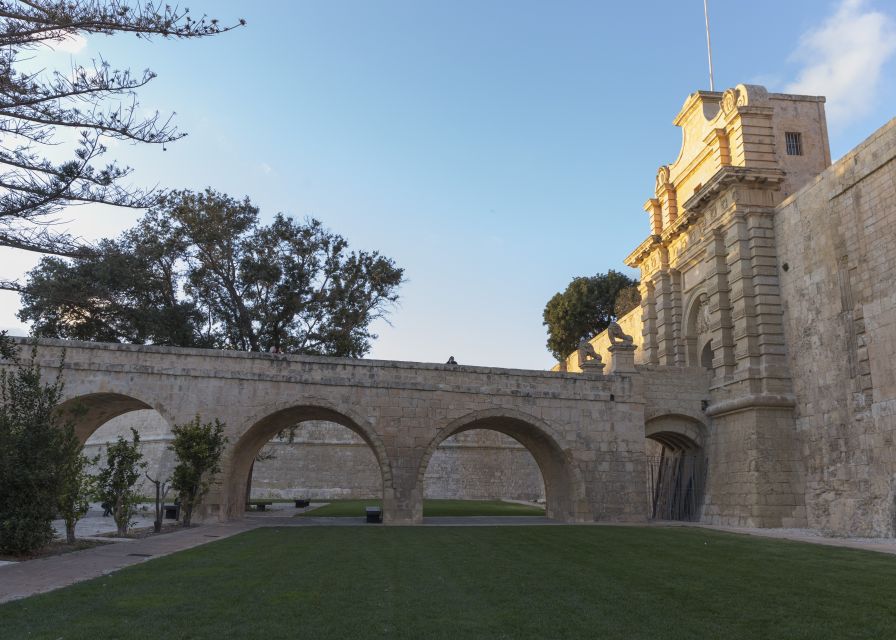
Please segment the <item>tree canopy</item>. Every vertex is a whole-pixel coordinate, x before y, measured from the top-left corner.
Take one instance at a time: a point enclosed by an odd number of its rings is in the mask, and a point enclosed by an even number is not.
[[[155,204],[160,192],[128,186],[123,181],[132,170],[113,161],[99,165],[109,139],[138,143],[165,145],[185,135],[173,125],[171,117],[157,113],[147,115],[137,100],[137,91],[156,77],[150,69],[136,74],[127,69],[115,69],[103,58],[62,70],[30,72],[29,60],[40,49],[78,35],[130,33],[142,38],[198,38],[218,34],[232,29],[204,16],[194,20],[187,9],[158,2],[130,2],[122,0],[0,0],[0,130],[4,139],[0,147],[0,246],[61,255],[76,255],[85,250],[74,237],[53,230],[54,214],[72,204],[97,203],[139,208]],[[65,142],[59,133],[66,129],[80,132],[69,159],[54,163],[45,157],[48,147]],[[15,283],[5,282],[2,287],[15,289]]]
[[[607,328],[610,322],[625,314],[640,303],[640,297],[637,293],[637,281],[612,269],[605,274],[574,278],[563,292],[558,292],[546,304],[543,315],[543,323],[548,329],[547,348],[558,361],[562,361],[575,349],[582,338],[589,339]]]
[[[374,320],[385,316],[396,301],[404,270],[376,252],[350,251],[347,240],[311,218],[300,222],[278,213],[269,225],[259,223],[259,211],[248,199],[238,200],[209,189],[202,193],[183,191],[169,193],[134,227],[117,238],[99,242],[95,256],[87,258],[45,257],[31,273],[22,289],[21,320],[32,322],[35,336],[103,341],[220,348],[252,351],[271,350],[323,355],[361,357],[368,351],[375,336],[369,329]]]

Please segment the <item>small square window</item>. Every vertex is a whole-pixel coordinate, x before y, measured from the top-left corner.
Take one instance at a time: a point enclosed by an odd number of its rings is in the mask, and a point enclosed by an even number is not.
[[[785,132],[786,150],[787,155],[798,156],[803,155],[802,150],[802,146],[801,133],[797,132]]]

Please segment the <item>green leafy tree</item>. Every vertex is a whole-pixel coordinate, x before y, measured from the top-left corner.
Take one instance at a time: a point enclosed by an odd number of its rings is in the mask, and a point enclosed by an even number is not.
[[[164,145],[182,137],[169,116],[145,111],[137,100],[137,91],[157,77],[150,69],[136,74],[127,69],[115,69],[103,57],[84,64],[75,63],[60,70],[44,69],[33,72],[35,52],[68,39],[93,35],[135,34],[142,39],[164,38],[191,39],[219,34],[232,28],[204,16],[194,20],[187,9],[162,3],[119,0],[5,0],[0,3],[0,125],[4,134],[0,157],[0,246],[61,255],[87,255],[91,251],[71,236],[54,231],[55,215],[67,206],[90,202],[137,208],[152,206],[158,199],[158,191],[135,188],[123,182],[132,170],[115,162],[101,163],[109,140]],[[55,163],[42,155],[49,146],[65,149],[66,142],[57,132],[76,129],[80,134],[70,150],[70,160]],[[17,289],[17,282],[0,282],[2,288]]]
[[[139,434],[133,427],[131,442],[119,435],[116,442],[109,445],[106,450],[106,466],[101,468],[96,478],[96,497],[99,501],[109,504],[119,535],[126,535],[133,515],[140,500],[140,495],[133,489],[145,465],[139,445]]]
[[[61,456],[63,425],[55,410],[62,396],[61,361],[58,376],[50,382],[43,382],[34,348],[29,361],[21,361],[17,351],[4,335],[2,349],[7,366],[0,373],[0,551],[15,554],[27,554],[46,545],[54,536],[52,521],[55,515],[60,484],[59,462]]]
[[[172,487],[179,492],[182,512],[182,522],[184,527],[189,527],[194,509],[199,505],[211,486],[211,480],[220,470],[220,460],[228,440],[224,433],[224,424],[217,419],[213,422],[202,423],[198,415],[191,422],[181,425],[175,425],[173,429],[173,441],[169,448],[175,452],[178,461],[174,469],[171,481]]]
[[[280,214],[268,225],[259,224],[259,211],[248,199],[238,200],[211,190],[200,193],[185,191],[168,194],[159,206],[149,211],[137,226],[115,239],[99,244],[99,254],[90,259],[45,258],[29,275],[18,317],[32,324],[34,335],[102,341],[208,347],[253,351],[271,350],[320,355],[360,357],[367,353],[375,336],[369,329],[371,322],[386,315],[396,301],[404,270],[376,252],[350,251],[346,240],[311,218],[301,223]]]
[[[78,521],[88,512],[91,499],[96,491],[96,477],[89,473],[89,468],[99,462],[99,455],[89,459],[83,452],[83,445],[77,437],[71,425],[66,425],[61,435],[60,483],[58,497],[58,512],[65,522],[67,542],[71,543],[75,542],[75,528]]]
[[[620,290],[617,295],[614,304],[614,314],[617,319],[627,314],[635,308],[640,306],[641,301],[641,297],[638,285],[633,285]]]
[[[546,304],[543,315],[543,323],[548,329],[547,348],[558,361],[562,361],[575,349],[582,338],[588,339],[601,332],[618,317],[615,307],[616,300],[621,292],[637,284],[635,280],[619,272],[610,269],[606,274],[599,274],[589,277],[578,277],[572,280],[564,291],[556,294]]]

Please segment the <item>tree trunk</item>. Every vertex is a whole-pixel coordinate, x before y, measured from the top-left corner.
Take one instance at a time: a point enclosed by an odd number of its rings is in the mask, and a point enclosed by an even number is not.
[[[254,460],[252,461],[248,475],[246,487],[245,498],[244,504],[247,509],[250,503],[253,473],[254,469]]]
[[[75,532],[75,522],[66,521],[66,533],[67,543],[71,544],[76,541]]]

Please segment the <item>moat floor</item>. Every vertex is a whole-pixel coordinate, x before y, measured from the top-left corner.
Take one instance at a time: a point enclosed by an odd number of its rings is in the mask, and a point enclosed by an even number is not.
[[[162,619],[165,638],[354,638],[358,637],[439,638],[890,638],[896,625],[896,558],[889,555],[732,534],[703,528],[578,526],[448,527],[306,526],[262,527],[49,593],[0,605],[2,638],[158,638]],[[224,535],[224,524],[193,529],[184,534]],[[0,568],[0,583],[6,583],[11,566]]]

